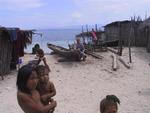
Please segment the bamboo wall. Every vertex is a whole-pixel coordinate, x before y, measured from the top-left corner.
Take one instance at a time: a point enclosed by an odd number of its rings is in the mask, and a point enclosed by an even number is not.
[[[109,26],[111,27],[106,27],[105,30],[106,41],[116,40],[119,39],[119,28],[116,26]]]
[[[109,41],[118,39],[119,41],[120,37],[123,41],[124,42],[124,46],[128,46],[128,42],[130,37],[131,45],[131,46],[146,47],[147,45],[147,38],[146,38],[144,33],[140,32],[138,28],[139,27],[139,23],[137,22],[135,22],[133,27],[131,27],[131,22],[129,21],[127,22],[120,22],[120,26],[118,21],[118,24],[117,22],[110,24],[109,24],[105,26],[105,30],[106,40]]]
[[[150,35],[149,37],[147,49],[149,53],[150,51]]]
[[[4,77],[3,76],[3,75],[8,74],[10,71],[11,55],[12,53],[12,44],[9,38],[9,35],[4,31],[5,32],[1,32],[0,35],[0,76]]]
[[[150,51],[150,26],[147,33],[147,49],[149,53]]]
[[[136,45],[139,47],[146,47],[147,45],[147,37],[145,31],[138,30],[137,36],[136,39]]]

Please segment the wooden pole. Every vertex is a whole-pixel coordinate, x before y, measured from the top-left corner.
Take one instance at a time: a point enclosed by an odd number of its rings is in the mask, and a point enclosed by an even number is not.
[[[83,43],[85,43],[85,38],[83,32],[84,34],[83,25],[82,27],[82,33]]]
[[[88,31],[88,25],[86,23],[86,30],[87,34],[89,34]],[[88,40],[88,35],[87,38]]]
[[[95,24],[95,31],[97,32],[98,31],[97,24]]]
[[[87,33],[89,32],[88,29],[88,25],[86,23],[86,27]]]
[[[129,54],[129,62],[132,63],[131,52],[131,44],[132,32],[133,28],[132,27],[132,23],[133,19],[131,18],[130,31],[128,42]]]
[[[92,38],[88,35],[90,35],[88,28],[88,25],[86,23],[86,28],[88,36],[88,37]],[[90,46],[89,48],[93,53],[93,48],[91,44],[88,46]],[[90,38],[90,40],[91,40],[91,39]]]
[[[120,21],[118,25],[119,29],[119,47],[118,52],[121,57],[122,55],[122,41],[121,30],[121,26]]]
[[[86,23],[86,25],[87,37],[89,37],[88,25]]]
[[[84,32],[83,28],[83,24],[82,27],[82,34]]]

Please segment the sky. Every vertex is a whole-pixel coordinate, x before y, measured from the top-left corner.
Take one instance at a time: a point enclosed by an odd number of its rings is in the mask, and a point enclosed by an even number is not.
[[[19,27],[25,29],[31,29],[36,28],[34,29],[54,28],[58,28],[73,27],[80,26],[88,24],[89,25],[93,25],[97,24],[100,26],[108,24],[114,21],[127,20],[128,20],[133,16],[140,16],[143,18],[150,16],[150,0],[0,0],[0,25],[6,27]]]

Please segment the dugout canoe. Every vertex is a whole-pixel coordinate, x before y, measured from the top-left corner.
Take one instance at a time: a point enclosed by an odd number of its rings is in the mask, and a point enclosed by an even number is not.
[[[68,59],[73,59],[77,61],[80,61],[81,58],[80,53],[78,50],[72,50],[59,46],[49,43],[47,45],[49,49],[53,50],[54,52],[55,53],[59,55]]]

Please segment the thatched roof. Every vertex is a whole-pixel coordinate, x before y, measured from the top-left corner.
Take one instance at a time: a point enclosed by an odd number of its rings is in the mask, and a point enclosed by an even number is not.
[[[130,23],[132,21],[126,20],[122,21],[116,21],[106,25],[104,27],[117,26],[120,24]]]
[[[18,39],[19,38],[20,39],[21,37],[21,41],[24,41],[24,44],[26,48],[26,44],[31,44],[32,42],[32,37],[33,31],[31,30],[21,30],[20,28],[10,27],[9,28],[3,27],[1,25],[0,30],[0,35],[2,36],[3,34],[3,37],[8,37],[9,41],[10,39],[12,43],[13,41]]]
[[[131,20],[125,20],[123,21],[116,21],[106,25],[103,27],[109,27],[113,26],[118,27],[120,23],[121,25],[124,24],[130,24],[131,22]],[[141,21],[134,21],[136,25],[137,24],[143,22]]]

